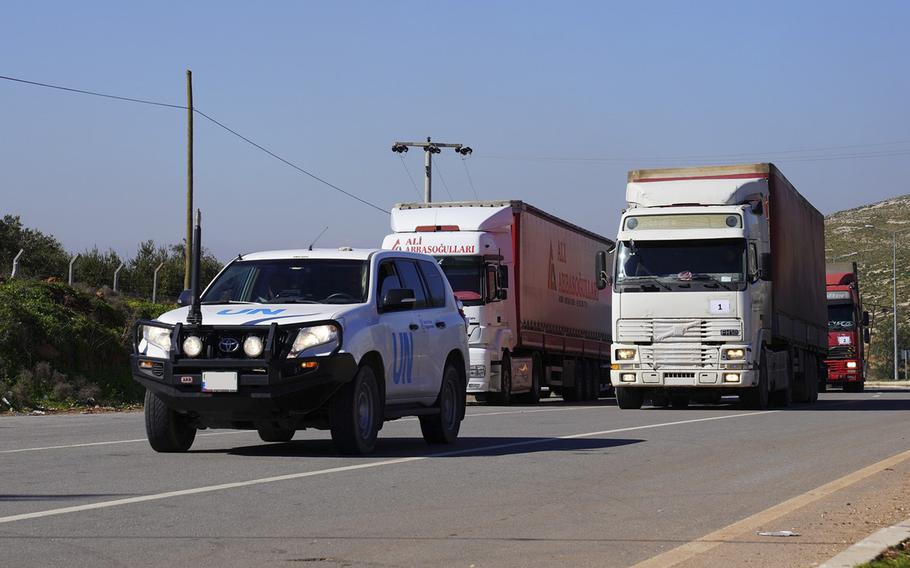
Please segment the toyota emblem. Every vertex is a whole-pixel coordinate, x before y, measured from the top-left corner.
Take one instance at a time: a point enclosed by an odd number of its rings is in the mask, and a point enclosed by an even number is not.
[[[231,353],[235,351],[239,348],[240,344],[239,340],[232,337],[223,337],[219,343],[219,347],[221,351],[227,353]]]

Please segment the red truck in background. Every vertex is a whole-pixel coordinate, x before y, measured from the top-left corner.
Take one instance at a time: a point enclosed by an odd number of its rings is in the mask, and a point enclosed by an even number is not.
[[[866,357],[866,345],[869,341],[869,313],[863,310],[856,263],[846,263],[828,264],[826,268],[826,284],[828,315],[828,355],[826,360],[827,378],[820,390],[825,390],[829,386],[839,386],[848,392],[863,392],[867,366]]]

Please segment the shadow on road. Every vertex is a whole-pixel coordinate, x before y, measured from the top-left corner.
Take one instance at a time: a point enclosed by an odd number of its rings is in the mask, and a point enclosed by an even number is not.
[[[375,451],[369,457],[399,458],[406,457],[419,457],[434,458],[475,456],[480,457],[518,455],[539,452],[567,452],[579,455],[601,453],[610,448],[643,442],[639,439],[606,439],[600,438],[568,439],[537,437],[461,437],[454,445],[428,445],[420,438],[390,438],[384,439],[380,437]],[[293,441],[286,443],[261,444],[231,448],[190,451],[197,454],[214,453],[253,457],[334,457],[339,455],[330,439]]]

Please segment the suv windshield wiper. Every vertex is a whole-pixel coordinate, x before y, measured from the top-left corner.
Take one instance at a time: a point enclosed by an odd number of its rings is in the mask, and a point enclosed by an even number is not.
[[[219,300],[217,301],[206,301],[200,302],[204,305],[211,305],[232,304],[252,304],[256,302],[233,300]]]

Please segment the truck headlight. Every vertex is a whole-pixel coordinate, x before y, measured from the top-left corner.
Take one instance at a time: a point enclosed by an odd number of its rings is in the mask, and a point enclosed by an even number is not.
[[[203,348],[203,344],[200,338],[191,334],[185,338],[182,345],[183,353],[187,356],[193,358],[198,356],[201,352]]]
[[[853,361],[849,361],[846,363],[846,367],[849,369],[856,369],[857,367],[857,362]]]
[[[622,349],[615,349],[615,356],[616,360],[631,360],[635,358],[636,354],[636,349],[632,348],[626,348]]]
[[[295,358],[299,356],[312,356],[325,355],[329,354],[339,346],[338,333],[338,329],[335,325],[328,324],[316,326],[300,328],[288,354],[288,358]]]
[[[161,327],[144,325],[142,328],[142,336],[148,343],[166,352],[170,351],[171,345],[171,329]]]
[[[724,349],[722,352],[722,358],[726,360],[743,360],[745,356],[745,349],[741,348],[732,348],[730,349]]]
[[[264,347],[261,337],[255,335],[251,335],[246,337],[243,343],[243,352],[250,358],[257,358],[262,354]]]

